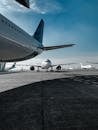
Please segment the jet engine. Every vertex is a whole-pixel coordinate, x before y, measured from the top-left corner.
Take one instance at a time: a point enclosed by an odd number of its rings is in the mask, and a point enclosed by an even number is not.
[[[34,66],[31,66],[30,69],[32,71],[36,70],[35,69]]]

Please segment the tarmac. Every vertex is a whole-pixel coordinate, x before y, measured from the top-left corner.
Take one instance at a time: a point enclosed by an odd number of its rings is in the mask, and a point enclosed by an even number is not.
[[[47,72],[42,71],[42,72],[29,71],[23,72],[9,72],[1,73],[0,76],[0,92],[6,91],[12,89],[17,88],[24,85],[37,82],[48,80],[58,79],[60,78],[73,77],[74,75],[78,76],[79,75],[98,75],[98,70],[75,70],[73,71],[67,71]]]
[[[98,128],[98,70],[86,70],[82,71],[78,70],[77,71],[55,72],[26,72],[5,74],[1,74],[0,77],[0,130],[54,130],[74,130],[72,129],[79,130],[97,130]]]

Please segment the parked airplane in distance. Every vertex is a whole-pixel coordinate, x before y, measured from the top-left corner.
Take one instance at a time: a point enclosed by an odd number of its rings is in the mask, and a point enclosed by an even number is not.
[[[11,65],[7,64],[9,63],[2,63],[4,62],[0,63],[0,72],[5,72],[15,68],[16,63],[14,63]]]
[[[29,0],[15,0],[24,6],[28,8],[30,8]]]
[[[21,65],[17,64],[16,66],[27,66],[25,67],[29,66],[29,69],[33,71],[37,68],[37,71],[40,71],[40,69],[45,69],[46,70],[51,69],[52,72],[53,70],[53,68],[56,67],[56,70],[59,71],[63,68],[61,67],[65,65],[70,65],[75,63],[71,63],[59,64],[52,64],[51,60],[48,59],[46,60],[41,63],[39,64],[41,65],[28,65],[30,64],[25,65],[19,64]]]
[[[39,68],[43,69],[49,70],[47,69],[51,68],[52,71],[54,66],[59,66],[57,65],[52,65],[52,62],[48,59],[44,61],[40,64],[42,65],[34,65],[30,66],[30,70],[35,70],[35,66],[36,67],[38,68],[37,71],[39,71]]]
[[[84,65],[81,63],[80,62],[81,69],[89,69],[93,68],[92,65]]]
[[[59,64],[52,64],[51,60],[48,59],[46,60],[41,63],[41,66],[37,66],[42,69],[47,69],[47,71],[50,67],[52,71],[53,70],[53,66],[54,68],[55,66],[57,71],[61,70],[63,65],[70,65],[75,63],[71,63]]]
[[[67,47],[70,47],[74,45],[75,44],[67,44],[63,45],[55,46],[44,47],[42,43],[43,39],[43,32],[44,26],[44,22],[41,18],[41,20],[34,34],[34,35],[31,36],[19,27],[2,15],[0,13],[0,62],[13,62],[20,61],[32,58],[38,55],[44,51],[56,49]]]

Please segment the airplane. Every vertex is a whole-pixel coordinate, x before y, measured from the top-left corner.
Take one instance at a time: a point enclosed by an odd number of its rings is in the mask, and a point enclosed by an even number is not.
[[[15,65],[18,66],[22,66],[20,67],[25,66],[27,68],[29,65],[29,69],[32,71],[36,70],[34,69],[37,68],[37,71],[40,71],[40,68],[43,69],[47,70],[47,72],[50,67],[52,72],[53,71],[53,67],[56,67],[56,70],[59,71],[61,70],[63,65],[69,65],[74,64],[76,63],[72,63],[58,64],[52,64],[51,60],[48,59],[46,60],[41,63],[39,64],[41,65],[35,65],[25,64],[27,65],[19,64]]]
[[[35,66],[36,67],[38,68],[37,72],[38,70],[39,72],[39,68],[48,70],[50,67],[52,71],[53,69],[53,67],[58,65],[52,65],[52,62],[48,59],[44,61],[40,64],[42,65],[36,65],[30,66],[30,70],[35,70]]]
[[[42,42],[43,40],[43,36],[44,22],[42,18],[33,36],[30,35],[18,26],[16,25],[4,16],[0,14],[0,62],[14,62],[26,60],[34,57],[40,54],[44,51],[52,50],[67,47],[71,47],[76,44],[69,44],[54,46],[46,46],[48,47],[43,46]]]
[[[29,0],[16,0],[18,3],[28,8],[30,8]]]
[[[80,62],[81,69],[91,69],[92,67],[92,65],[84,65],[81,63]]]
[[[56,70],[59,71],[61,70],[63,65],[70,65],[75,63],[71,63],[59,64],[52,64],[51,60],[48,59],[44,61],[40,64],[42,65],[34,65],[30,66],[30,70],[34,71],[36,66],[38,68],[37,71],[39,71],[39,68],[44,69],[48,71],[48,70],[50,67],[52,72],[53,71],[53,67],[56,67]]]
[[[11,64],[13,65],[9,65],[6,63],[2,63],[4,62],[0,63],[0,72],[5,72],[15,68],[16,63]]]

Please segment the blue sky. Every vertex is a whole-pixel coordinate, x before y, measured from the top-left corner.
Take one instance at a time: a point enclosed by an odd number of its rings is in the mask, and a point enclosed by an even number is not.
[[[43,44],[46,46],[58,45],[63,44],[74,43],[77,45],[71,48],[65,48],[63,49],[46,52],[35,58],[32,60],[41,59],[48,59],[46,58],[58,60],[59,59],[66,60],[67,58],[71,58],[78,57],[78,59],[80,59],[79,57],[88,57],[92,59],[96,60],[98,55],[98,4],[98,0],[31,0],[30,2],[31,6],[30,10],[23,7],[22,7],[13,0],[2,0],[0,7],[0,12],[10,19],[11,20],[12,20],[18,25],[30,34],[32,35],[34,32],[41,18],[43,18],[45,22],[45,26]]]

